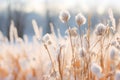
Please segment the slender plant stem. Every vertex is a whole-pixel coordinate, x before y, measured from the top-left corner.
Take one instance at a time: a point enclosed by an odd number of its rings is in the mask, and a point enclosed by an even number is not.
[[[81,49],[83,47],[82,42],[82,32],[80,28],[80,26],[78,26],[79,30],[79,35],[80,39]]]
[[[90,63],[89,64],[91,63],[91,59],[90,48],[90,30],[91,22],[90,18],[91,20],[91,15],[89,13],[88,18],[88,25],[87,36],[87,40],[88,46],[87,53],[89,53],[89,59]],[[90,74],[90,70],[88,65],[88,80],[91,78]]]
[[[61,50],[62,50],[62,47],[60,47],[60,51],[58,55],[58,62],[59,64],[58,64],[58,68],[59,68],[60,80],[63,80],[63,67],[64,67],[63,64],[61,65],[61,59],[60,59],[60,56],[61,56]],[[62,67],[63,66],[63,67]]]
[[[54,62],[50,53],[46,44],[44,44],[44,46],[48,53],[51,63],[52,63],[53,71],[56,72],[55,69]],[[57,80],[57,79],[55,75],[56,80]]]
[[[75,57],[74,50],[72,42],[72,36],[71,38],[70,28],[68,23],[66,23],[67,25],[69,34],[70,42],[72,50],[72,56],[73,64],[75,63]],[[75,67],[73,66],[74,74],[74,76],[75,80],[76,80],[76,74]]]

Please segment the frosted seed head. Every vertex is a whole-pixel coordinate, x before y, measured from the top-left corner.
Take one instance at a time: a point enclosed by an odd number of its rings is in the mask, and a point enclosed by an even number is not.
[[[112,48],[110,52],[110,58],[111,60],[115,59],[116,52],[114,48]]]
[[[86,18],[80,13],[75,16],[75,20],[78,26],[80,26],[86,23]]]
[[[104,24],[100,23],[96,26],[95,34],[98,36],[100,36],[104,34],[107,28]]]
[[[68,21],[70,18],[70,13],[66,10],[62,11],[61,10],[59,17],[60,20],[64,23],[68,22]]]
[[[50,34],[47,33],[44,37],[43,35],[42,41],[44,44],[48,44],[48,45],[52,44],[51,38]]]
[[[64,41],[60,41],[58,45],[60,47],[65,48],[66,46],[65,42]]]
[[[110,50],[110,59],[113,60],[117,59],[118,52],[116,48],[114,47],[113,46]]]
[[[80,57],[84,57],[86,53],[84,48],[80,48],[79,51]]]
[[[115,80],[120,80],[120,71],[117,71],[115,75]]]
[[[116,41],[112,41],[110,44],[111,46],[115,46],[116,45]]]
[[[117,35],[116,40],[119,40],[120,42],[120,36],[119,38]]]
[[[102,73],[100,72],[102,72],[102,68],[98,65],[96,63],[92,63],[91,66],[91,72],[99,78],[102,77]]]
[[[116,39],[119,44],[120,44],[120,37],[117,37]]]
[[[45,42],[49,40],[50,39],[50,35],[47,33],[44,37],[43,35],[42,41]]]
[[[73,37],[76,37],[77,35],[77,28],[73,27],[75,28],[68,29],[65,33],[67,33],[69,35],[70,34],[72,38]],[[69,33],[69,32],[70,32],[71,33]]]
[[[118,43],[115,47],[119,50],[120,50],[120,45]]]
[[[47,44],[50,45],[52,44],[51,40],[48,40]]]

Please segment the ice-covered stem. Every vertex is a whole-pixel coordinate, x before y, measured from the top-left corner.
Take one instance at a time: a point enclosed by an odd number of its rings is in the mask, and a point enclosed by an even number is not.
[[[63,69],[64,65],[62,64],[61,60],[60,56],[61,58],[61,53],[62,47],[60,47],[60,50],[58,56],[58,65],[60,77],[60,80],[63,80]]]
[[[17,29],[14,24],[14,21],[12,19],[10,26],[10,33],[9,31],[10,37],[10,41],[12,44],[15,40],[17,42],[19,39]]]
[[[32,20],[32,23],[35,34],[36,38],[39,39],[40,38],[40,34],[38,26],[36,21],[34,20]]]
[[[90,30],[91,22],[90,18],[91,20],[91,15],[89,15],[88,18],[88,28],[87,32],[88,44],[88,48],[90,48]]]
[[[88,61],[92,61],[91,60],[90,58],[91,58],[90,54],[91,55],[89,50],[90,48],[90,29],[91,23],[90,18],[91,20],[91,15],[88,15],[88,23],[87,36],[87,42],[88,46],[87,53],[89,53],[89,57]],[[89,69],[88,74],[88,80],[91,79],[90,72],[89,68],[88,71]],[[89,66],[89,65],[88,64],[88,66]]]
[[[76,15],[75,18],[76,23],[79,29],[80,36],[81,46],[82,48],[82,32],[80,28],[81,26],[82,25],[86,23],[86,18],[80,13]]]
[[[54,26],[53,23],[48,24],[50,25],[50,29],[52,34],[55,36]]]
[[[10,35],[10,41],[12,44],[14,40],[13,36],[14,26],[14,22],[12,21],[11,20],[10,29],[9,35],[10,33],[9,37]]]
[[[80,32],[79,38],[80,36],[80,41],[81,47],[83,47],[82,42],[82,32],[80,28],[80,26],[78,27],[79,29],[79,34]]]
[[[70,31],[70,28],[68,22],[65,24],[67,24],[69,36],[70,40],[71,47],[72,51],[71,49],[72,53],[72,59],[74,65],[75,62],[75,57],[74,48],[72,43],[72,39]],[[74,76],[75,80],[76,80],[76,72],[74,66],[73,68],[74,72]]]
[[[67,25],[69,37],[71,46],[73,58],[74,58],[75,54],[74,56],[74,50],[72,42],[72,36],[71,38],[70,28],[68,23],[66,23]]]
[[[45,49],[46,49],[50,59],[52,66],[54,72],[56,72],[55,69],[54,62],[50,53],[48,48],[46,44],[44,44]]]
[[[61,21],[62,22],[66,24],[68,29],[69,39],[70,37],[70,43],[72,51],[72,57],[73,65],[75,61],[74,58],[75,58],[73,45],[72,42],[71,34],[70,31],[70,27],[68,23],[68,21],[70,18],[70,13],[66,10],[62,11],[61,10],[59,17]],[[76,80],[75,71],[74,67],[73,66],[74,72],[74,76],[75,80]]]
[[[62,22],[66,24],[68,29],[68,33],[70,38],[70,42],[72,50],[72,54],[74,54],[72,42],[71,34],[70,33],[70,32],[69,28],[70,29],[68,22],[69,18],[70,20],[70,15],[69,11],[65,10],[63,11],[61,11],[59,17],[59,18],[61,21]],[[74,55],[73,56],[74,58]]]
[[[104,65],[103,56],[104,58],[103,53],[103,39],[101,39],[100,42],[100,55],[101,53],[100,59],[100,63],[102,68],[104,69]],[[102,38],[103,38],[103,37],[102,36]]]

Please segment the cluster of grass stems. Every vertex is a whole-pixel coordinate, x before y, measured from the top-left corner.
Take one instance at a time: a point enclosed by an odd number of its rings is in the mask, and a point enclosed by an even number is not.
[[[10,42],[0,31],[0,80],[120,80],[120,41],[119,24],[117,28],[115,21],[112,11],[113,10],[109,10],[109,17],[108,21],[112,23],[112,25],[109,24],[111,23],[104,24],[100,23],[96,26],[95,30],[91,31],[91,17],[89,14],[87,20],[85,18],[81,13],[76,16],[75,18],[77,26],[72,28],[69,24],[70,15],[68,11],[65,11],[61,12],[60,17],[59,15],[61,21],[66,25],[67,29],[66,31],[67,35],[64,37],[61,36],[59,28],[58,31],[58,36],[56,36],[54,29],[54,27],[52,23],[50,23],[51,30],[51,34],[47,33],[46,35],[42,36],[42,28],[39,28],[35,20],[32,21],[33,27],[35,34],[33,37],[33,41],[29,43],[27,35],[24,35],[22,40],[19,36],[18,38],[17,30],[15,26],[13,21],[11,21],[10,32]],[[82,28],[86,21],[88,24],[87,29],[83,30],[85,31],[84,34]]]

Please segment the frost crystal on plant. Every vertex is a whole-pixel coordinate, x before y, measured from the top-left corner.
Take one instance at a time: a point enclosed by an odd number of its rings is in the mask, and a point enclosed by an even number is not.
[[[86,18],[80,13],[75,16],[75,20],[78,26],[80,26],[86,23]]]
[[[50,34],[47,33],[42,39],[42,42],[49,45],[52,43]]]
[[[115,76],[115,80],[120,80],[120,71],[117,71]]]
[[[61,11],[59,16],[60,20],[64,23],[68,22],[68,21],[70,18],[70,13],[66,10],[62,11]]]
[[[102,72],[101,74],[102,70],[101,67],[95,63],[92,63],[91,68],[92,73],[98,77],[99,78],[103,77],[102,76]]]
[[[104,24],[100,23],[96,26],[95,34],[99,36],[100,36],[104,34],[107,28]]]

